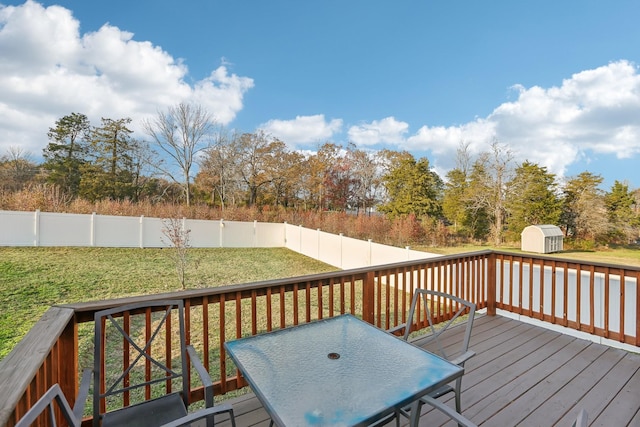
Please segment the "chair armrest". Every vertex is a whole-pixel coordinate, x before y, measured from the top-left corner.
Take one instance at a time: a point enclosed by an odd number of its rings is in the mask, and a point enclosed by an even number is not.
[[[391,328],[386,330],[387,333],[393,334],[396,332],[401,330],[407,327],[407,325],[408,324],[404,323]]]
[[[210,376],[208,372],[204,367],[200,359],[192,345],[187,345],[186,349],[190,359],[193,366],[196,370],[202,382],[204,390],[204,394],[205,406],[208,408],[213,407],[214,403],[213,392],[213,383]]]
[[[453,420],[457,422],[459,426],[472,427],[476,427],[476,424],[466,418],[452,408],[442,402],[427,395],[419,399],[426,404],[430,405],[444,413],[448,416]]]
[[[225,403],[227,404],[222,404],[200,410],[163,425],[160,427],[179,427],[189,425],[193,422],[199,420],[203,419],[212,415],[227,412],[229,413],[231,418],[233,418],[233,409],[231,404]]]
[[[476,355],[475,351],[470,350],[458,356],[453,359],[449,360],[452,363],[457,365],[461,365],[465,362],[472,357]]]
[[[82,420],[84,414],[84,410],[90,387],[92,378],[93,371],[90,369],[85,369],[82,375],[78,394],[77,396],[72,410],[74,415],[77,420]]]

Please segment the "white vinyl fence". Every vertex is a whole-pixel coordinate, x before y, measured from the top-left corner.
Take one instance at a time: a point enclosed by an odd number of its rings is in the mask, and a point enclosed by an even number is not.
[[[189,230],[189,243],[191,247],[207,248],[256,247],[284,247],[339,268],[346,269],[433,257],[438,255],[383,245],[283,223],[242,222],[222,220],[203,220],[181,219],[183,230]],[[91,247],[131,247],[148,248],[167,247],[172,244],[163,230],[169,227],[169,221],[160,218],[115,216],[91,214],[72,214],[40,212],[0,211],[0,246],[68,246]]]

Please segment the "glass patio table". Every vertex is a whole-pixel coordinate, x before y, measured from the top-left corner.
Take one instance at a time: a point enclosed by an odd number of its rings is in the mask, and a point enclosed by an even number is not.
[[[225,343],[225,348],[275,423],[280,426],[357,426],[366,425],[381,419],[442,385],[454,380],[463,374],[462,368],[350,315],[340,316],[282,329]],[[411,420],[412,425],[417,425],[418,416]]]

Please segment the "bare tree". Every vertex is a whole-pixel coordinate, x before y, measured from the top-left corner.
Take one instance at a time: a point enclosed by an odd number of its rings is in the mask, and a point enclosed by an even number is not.
[[[191,230],[186,228],[184,219],[172,218],[162,220],[163,225],[162,232],[165,238],[162,238],[163,242],[171,247],[169,254],[170,259],[173,261],[179,281],[181,285],[182,289],[186,289],[186,283],[187,269],[189,261],[188,255],[188,251],[190,247],[189,235]]]
[[[13,190],[19,190],[23,188],[30,182],[31,182],[38,172],[38,168],[32,159],[31,153],[25,151],[21,148],[16,146],[11,146],[6,150],[6,155],[0,156],[0,187],[7,188]]]
[[[213,144],[205,150],[203,155],[199,161],[200,168],[196,180],[199,189],[206,189],[211,195],[211,202],[215,203],[219,201],[222,211],[229,204],[235,204],[235,196],[240,193],[239,184],[241,180],[237,165],[237,160],[231,144],[236,136],[230,136],[225,132],[220,132],[217,135]]]
[[[144,131],[152,138],[152,144],[158,147],[162,154],[166,154],[169,159],[169,164],[165,164],[164,160],[159,160],[154,166],[175,182],[183,186],[186,204],[190,206],[190,185],[192,168],[198,153],[206,148],[210,143],[210,138],[214,130],[215,120],[202,106],[183,103],[181,103],[163,112],[159,112],[155,119],[143,121]],[[181,177],[176,176],[176,167]]]
[[[504,231],[505,215],[506,184],[510,179],[513,172],[513,154],[508,146],[501,144],[495,139],[491,144],[491,151],[482,153],[474,164],[470,182],[470,198],[469,203],[472,211],[488,215],[490,219],[490,233],[495,245],[501,245]]]

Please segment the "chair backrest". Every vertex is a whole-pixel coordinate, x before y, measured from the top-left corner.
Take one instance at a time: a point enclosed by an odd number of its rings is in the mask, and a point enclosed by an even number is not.
[[[57,426],[56,407],[57,406],[61,415],[69,426],[76,427],[80,427],[81,420],[75,417],[73,412],[60,387],[58,384],[54,384],[27,412],[17,423],[16,427],[29,427],[41,417],[47,417],[51,426]],[[47,415],[43,415],[46,410]]]
[[[187,407],[189,391],[183,306],[182,300],[163,300],[122,306],[95,312],[95,329],[93,413],[96,423],[106,411],[128,406],[174,392],[180,392]]]
[[[448,360],[452,360],[464,354],[468,351],[474,317],[476,309],[475,304],[452,295],[440,292],[422,289],[418,289],[414,292],[403,339],[408,340],[411,333],[416,332],[412,340],[434,353],[438,354]],[[460,333],[464,323],[464,329],[461,337]]]

